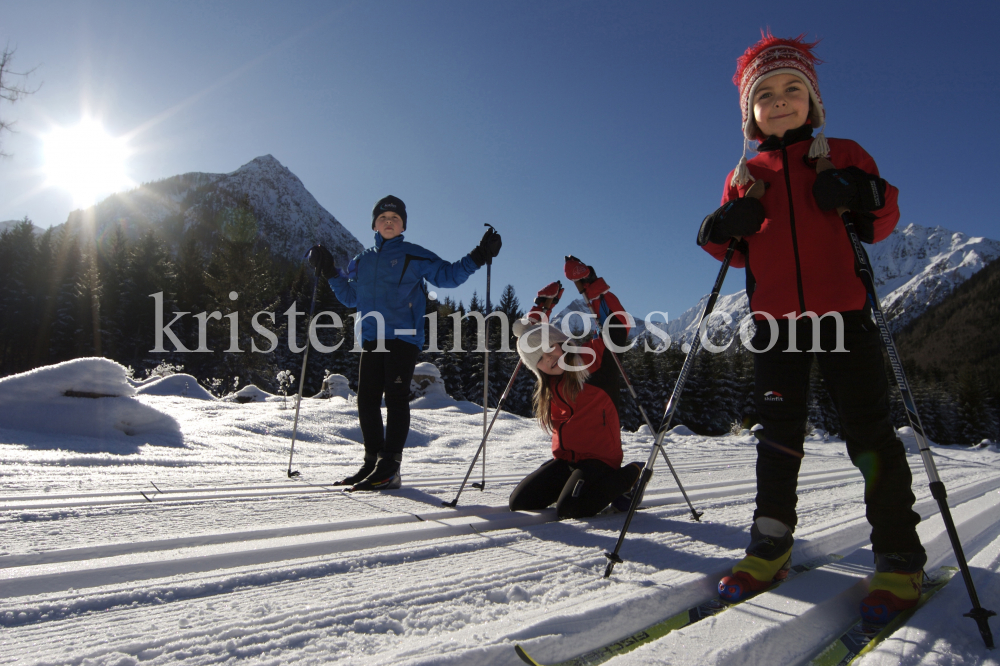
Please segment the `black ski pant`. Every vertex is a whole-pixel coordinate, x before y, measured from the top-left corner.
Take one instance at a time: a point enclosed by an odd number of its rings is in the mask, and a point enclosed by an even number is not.
[[[366,460],[373,461],[378,457],[400,461],[408,433],[410,420],[409,405],[410,385],[419,350],[416,345],[397,339],[382,340],[386,351],[382,352],[376,351],[377,341],[363,342],[359,370],[357,401],[360,425],[364,441]],[[384,427],[380,407],[384,396],[387,414]]]
[[[838,414],[848,454],[865,479],[866,516],[872,527],[871,540],[875,552],[924,552],[915,529],[921,517],[912,509],[915,499],[911,488],[912,478],[902,442],[898,439],[890,417],[887,379],[878,329],[867,310],[843,312],[843,352],[838,352],[836,320],[828,315],[819,322],[820,352],[812,352],[814,323],[808,317],[795,321],[795,345],[790,347],[790,321],[780,319],[774,346],[755,355],[755,404],[762,429],[757,431],[757,490],[755,518],[768,517],[779,520],[793,529],[796,525],[796,489],[806,431],[810,371],[814,358]],[[755,350],[764,350],[773,342],[768,321],[758,322],[752,345]]]
[[[590,459],[573,462],[552,458],[521,481],[509,497],[510,511],[527,510],[541,510],[555,503],[558,518],[581,518],[593,516],[609,505],[615,498],[629,490],[638,476],[634,465],[616,469],[599,460]]]

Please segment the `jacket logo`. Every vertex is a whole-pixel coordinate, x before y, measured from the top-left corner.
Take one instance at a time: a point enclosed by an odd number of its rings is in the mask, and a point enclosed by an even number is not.
[[[399,384],[403,383],[401,377],[397,376],[397,377],[394,381],[394,383]]]
[[[771,402],[783,402],[783,395],[775,391],[769,391],[764,394],[764,401]]]
[[[398,263],[398,259],[394,259],[390,261],[390,266],[393,267]]]

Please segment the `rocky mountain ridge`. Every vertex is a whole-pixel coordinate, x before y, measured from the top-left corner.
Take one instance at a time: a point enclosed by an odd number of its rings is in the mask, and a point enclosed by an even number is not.
[[[307,249],[317,242],[324,243],[340,260],[348,260],[363,249],[362,244],[319,203],[292,172],[270,154],[256,158],[232,172],[223,174],[193,172],[142,185],[132,190],[112,195],[89,209],[73,211],[65,224],[72,232],[89,235],[99,242],[113,236],[115,228],[120,228],[131,240],[151,231],[174,248],[191,236],[210,247],[221,232],[221,215],[228,209],[248,204],[258,224],[258,237],[276,256],[298,262]]]

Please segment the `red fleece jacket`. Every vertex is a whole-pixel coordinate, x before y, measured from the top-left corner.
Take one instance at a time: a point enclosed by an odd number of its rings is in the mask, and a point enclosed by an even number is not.
[[[552,457],[573,462],[588,459],[598,459],[616,469],[620,467],[623,458],[618,411],[608,392],[601,387],[609,377],[617,381],[617,376],[610,373],[608,368],[601,372],[605,346],[603,340],[596,338],[578,346],[593,349],[595,355],[589,369],[592,381],[588,381],[572,403],[566,401],[561,383],[565,376],[552,377],[548,379],[553,392],[550,408],[553,429],[552,438]],[[581,357],[586,361],[591,360],[585,352]]]
[[[761,200],[765,211],[765,220],[760,231],[744,239],[748,251],[735,253],[731,265],[737,268],[746,266],[748,271],[748,292],[754,313],[766,312],[779,319],[793,311],[797,316],[808,310],[821,315],[828,312],[843,312],[863,309],[866,299],[865,287],[854,272],[854,257],[844,225],[836,211],[822,211],[817,205],[811,190],[816,177],[815,166],[804,161],[812,137],[805,136],[787,145],[773,137],[761,146],[762,152],[748,162],[749,171],[756,179],[764,181],[768,186]],[[877,165],[861,146],[850,140],[828,138],[831,162],[838,168],[854,166],[874,175],[878,174]],[[899,220],[898,188],[887,184],[885,205],[874,213],[875,242],[887,238]],[[745,194],[752,182],[738,188],[730,186],[732,172],[727,176],[722,204]],[[707,243],[704,249],[721,261],[725,254],[728,244]]]

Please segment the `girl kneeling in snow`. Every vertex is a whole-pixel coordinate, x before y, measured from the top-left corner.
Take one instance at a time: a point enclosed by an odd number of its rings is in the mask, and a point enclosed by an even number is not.
[[[581,518],[595,515],[632,488],[642,468],[641,462],[620,467],[623,458],[618,409],[611,397],[613,387],[617,389],[618,374],[613,359],[605,358],[612,353],[599,337],[577,346],[559,329],[547,323],[525,319],[515,322],[513,329],[518,339],[518,352],[526,367],[536,374],[538,381],[534,395],[535,413],[544,430],[552,432],[552,458],[522,480],[509,497],[510,510],[540,510],[555,503],[558,518]]]

